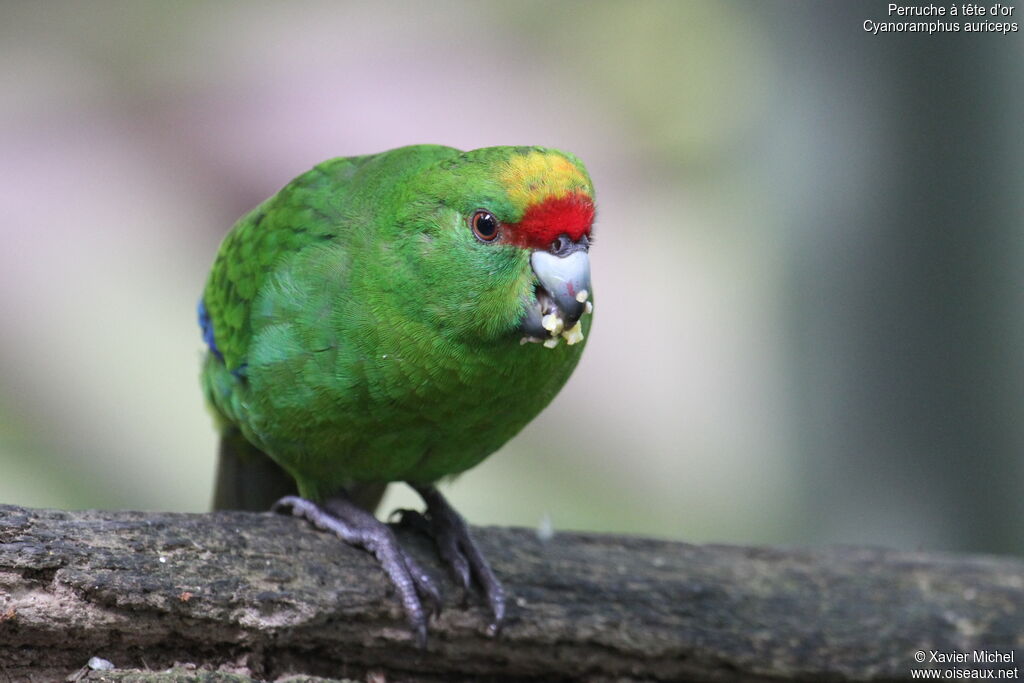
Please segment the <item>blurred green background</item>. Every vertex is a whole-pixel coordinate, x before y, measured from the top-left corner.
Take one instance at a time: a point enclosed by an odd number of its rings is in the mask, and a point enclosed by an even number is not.
[[[427,141],[468,148],[498,144],[542,144],[571,150],[587,163],[599,193],[598,242],[592,254],[598,316],[584,361],[555,403],[508,446],[446,489],[472,522],[535,526],[547,514],[556,529],[623,531],[688,540],[798,544],[866,542],[916,548],[1024,553],[1024,237],[1023,40],[1020,34],[870,35],[862,21],[886,19],[886,2],[123,2],[0,3],[0,502],[37,506],[205,510],[211,494],[216,438],[197,385],[201,344],[193,310],[217,246],[234,219],[320,160]],[[387,506],[414,502],[402,491]]]

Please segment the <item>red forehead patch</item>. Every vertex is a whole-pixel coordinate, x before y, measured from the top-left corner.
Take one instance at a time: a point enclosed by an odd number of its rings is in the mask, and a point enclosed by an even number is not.
[[[589,236],[595,213],[594,205],[587,195],[580,193],[575,193],[559,197],[550,197],[539,203],[530,206],[519,222],[505,225],[509,241],[520,246],[535,248],[547,248],[559,235],[566,234],[574,241],[578,241],[583,235]]]

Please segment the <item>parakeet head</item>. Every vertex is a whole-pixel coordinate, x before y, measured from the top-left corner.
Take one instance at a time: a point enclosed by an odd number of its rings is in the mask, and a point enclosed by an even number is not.
[[[554,347],[563,337],[569,345],[582,340],[581,317],[592,310],[589,256],[595,210],[593,185],[582,163],[571,154],[539,147],[490,147],[463,153],[442,160],[421,171],[409,187],[402,225],[418,228],[416,251],[420,280],[430,290],[424,293],[423,303],[436,322],[464,334],[475,334],[490,339],[505,335]]]

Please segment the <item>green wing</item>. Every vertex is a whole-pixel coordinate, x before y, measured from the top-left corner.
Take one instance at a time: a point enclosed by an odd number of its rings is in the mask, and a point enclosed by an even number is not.
[[[252,305],[268,277],[286,254],[295,254],[312,244],[334,239],[342,216],[338,208],[338,190],[367,157],[328,160],[294,180],[274,196],[238,221],[221,245],[199,306],[200,325],[210,353],[204,366],[204,381],[210,406],[222,428],[213,509],[266,510],[277,498],[298,492],[293,478],[244,436],[228,415],[237,412],[228,408],[231,399],[215,400],[214,393],[226,398],[232,394],[244,373],[252,334]]]
[[[222,243],[212,269],[201,304],[208,318],[203,330],[211,351],[222,359],[228,369],[234,372],[244,368],[251,335],[251,311],[253,302],[266,279],[284,254],[294,254],[309,245],[337,238],[336,232],[345,215],[337,190],[368,157],[336,158],[321,164],[294,180],[274,196],[239,220]]]
[[[212,352],[224,362],[228,370],[237,372],[244,367],[252,334],[251,319],[253,302],[281,258],[292,256],[308,246],[336,239],[347,242],[350,236],[339,232],[356,223],[369,223],[380,209],[377,203],[402,176],[438,159],[458,154],[458,150],[436,145],[416,145],[376,155],[336,158],[323,162],[291,182],[275,195],[241,219],[228,234],[220,248],[200,305],[200,319],[206,340]]]
[[[415,146],[369,156],[330,159],[292,181],[278,193],[238,221],[220,247],[199,307],[200,324],[209,350],[203,365],[203,388],[222,434],[221,465],[218,475],[217,507],[258,508],[282,492],[286,478],[298,476],[290,457],[276,451],[267,437],[295,432],[307,434],[314,425],[290,408],[309,405],[310,397],[336,379],[332,362],[335,354],[359,354],[359,340],[343,338],[347,328],[330,315],[349,305],[348,321],[355,325],[361,320],[357,296],[349,291],[349,264],[366,262],[361,256],[378,248],[377,231],[392,213],[393,191],[400,191],[402,178],[436,161],[459,153],[454,149],[436,146]],[[353,402],[367,390],[362,387],[354,389]],[[366,499],[369,508],[379,495],[378,491]],[[266,461],[269,454],[284,470]]]

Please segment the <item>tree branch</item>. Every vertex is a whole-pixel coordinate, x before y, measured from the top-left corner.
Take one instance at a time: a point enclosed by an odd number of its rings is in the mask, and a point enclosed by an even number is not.
[[[1024,563],[1018,559],[943,555],[848,547],[809,550],[691,545],[629,537],[565,533],[543,544],[528,529],[478,528],[476,537],[510,592],[510,616],[498,639],[486,637],[487,615],[479,598],[460,606],[456,589],[440,569],[428,541],[405,529],[399,539],[445,584],[447,609],[432,624],[428,650],[415,649],[397,602],[373,559],[290,517],[248,513],[179,514],[113,511],[56,511],[0,506],[0,681],[61,681],[96,655],[117,664],[118,672],[90,672],[84,680],[243,680],[300,674],[394,681],[487,680],[903,680],[917,667],[916,651],[1009,653],[1024,646]],[[177,662],[242,674],[239,678],[181,670],[160,676],[123,673],[125,669],[160,671]],[[1014,663],[970,666],[1012,669]]]

